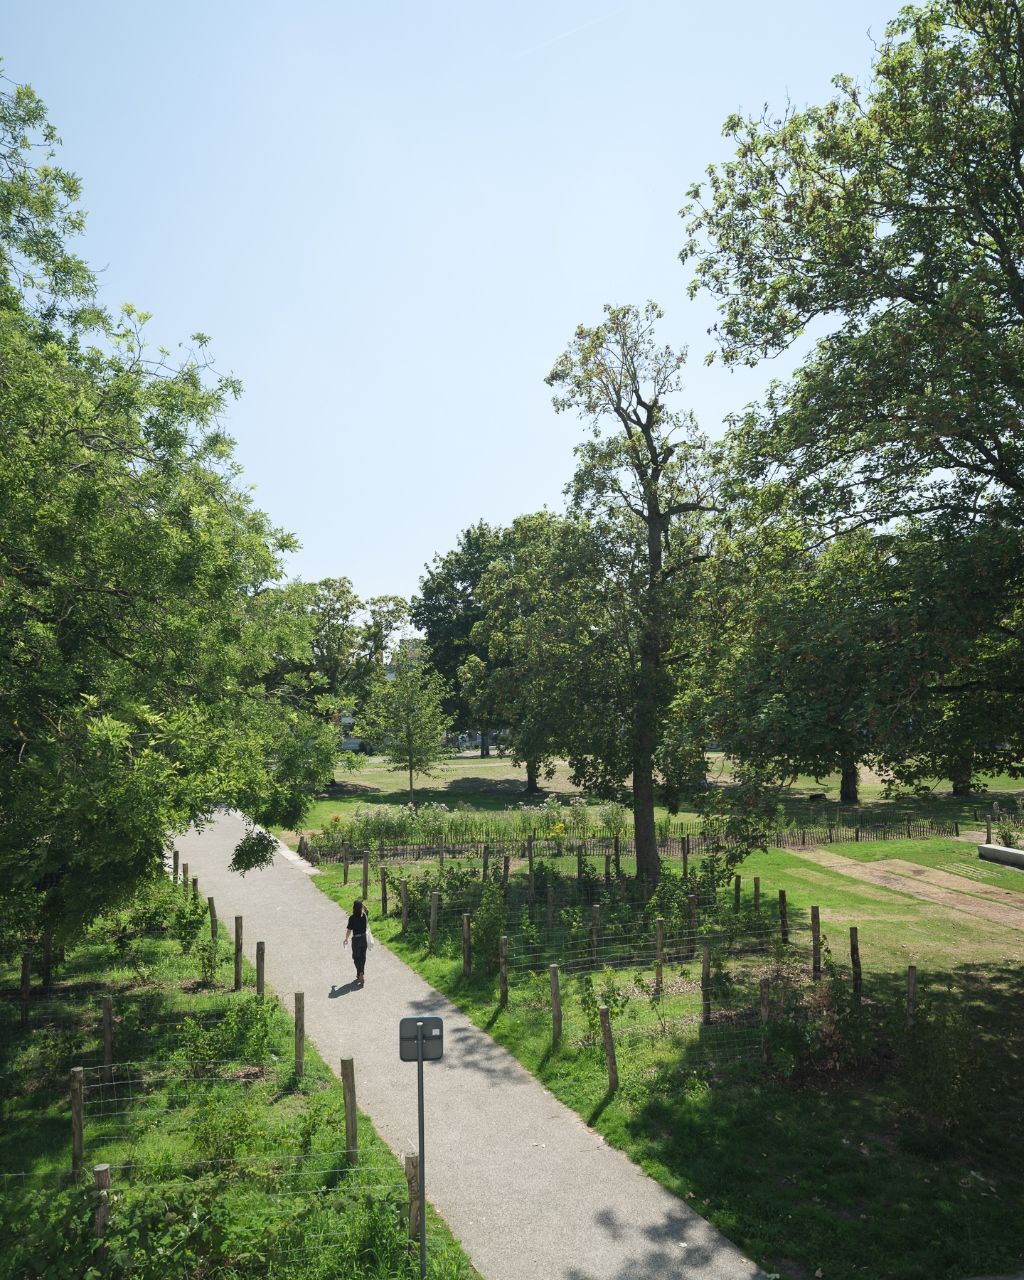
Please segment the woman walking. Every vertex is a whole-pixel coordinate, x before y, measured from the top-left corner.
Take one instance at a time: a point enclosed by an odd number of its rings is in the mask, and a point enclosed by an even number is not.
[[[364,972],[367,949],[367,935],[368,921],[366,911],[362,900],[356,899],[353,904],[352,914],[348,920],[343,946],[348,946],[350,937],[352,942],[352,955],[356,970],[356,981],[361,988],[365,983]]]

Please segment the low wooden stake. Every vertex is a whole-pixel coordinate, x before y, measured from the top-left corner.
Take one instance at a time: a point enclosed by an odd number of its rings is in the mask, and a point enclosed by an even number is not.
[[[499,940],[499,984],[500,1004],[506,1007],[508,1003],[508,936],[502,935]]]
[[[191,878],[192,894],[193,900],[198,900],[199,896],[199,884],[197,875]]]
[[[346,1135],[346,1151],[349,1161],[353,1164],[358,1164],[358,1137],[354,1059],[346,1058],[340,1061],[344,1100]]]
[[[214,899],[211,895],[208,899],[208,905],[210,924],[210,931],[211,941],[216,943],[218,939],[218,921]]]
[[[256,943],[256,990],[258,998],[263,999],[265,992],[265,942],[261,940]]]
[[[183,892],[187,893],[189,885],[189,864],[182,862],[182,875],[181,884]]]
[[[658,995],[661,995],[663,987],[664,936],[665,930],[665,922],[663,917],[658,917],[655,922],[655,943],[656,953],[655,976],[655,989]]]
[[[703,946],[701,985],[703,1012],[702,1010],[703,1023],[706,1025],[711,1023],[711,943],[706,941]]]
[[[992,844],[993,838],[993,825],[990,818],[986,818],[986,844]]]
[[[858,929],[854,925],[850,930],[850,951],[853,976],[852,992],[856,1000],[860,998],[862,990],[862,973],[859,949]]]
[[[907,972],[907,1002],[906,1015],[908,1028],[913,1026],[916,1012],[917,970],[915,965],[909,965]]]
[[[108,1084],[112,1082],[113,1047],[113,1022],[112,999],[111,995],[103,995],[102,1000],[103,1065],[101,1080]]]
[[[403,934],[408,930],[409,910],[408,885],[407,880],[403,878],[400,882],[401,908],[401,926]]]
[[[419,1164],[419,1155],[406,1155],[404,1159],[404,1166],[408,1197],[408,1208],[407,1212],[408,1228],[408,1234],[410,1241],[418,1241],[420,1233]]]
[[[821,946],[820,915],[819,906],[812,906],[811,911],[812,955],[812,978],[815,982],[821,978]]]
[[[486,882],[488,876],[488,872],[490,853],[490,848],[488,844],[484,844],[482,858],[482,881]]]
[[[783,888],[778,891],[779,907],[780,931],[781,940],[784,945],[789,943],[788,911],[787,906],[786,892]]]
[[[770,1058],[770,1053],[768,1037],[768,1027],[770,1008],[770,980],[765,977],[760,980],[760,1012],[762,1060],[764,1064],[768,1065]]]
[[[179,851],[175,848],[172,853],[172,882],[177,883],[179,868]]]
[[[609,1092],[615,1093],[619,1086],[619,1081],[615,1048],[608,1008],[602,1004],[599,1009],[608,1074],[608,1082]]]
[[[27,947],[22,955],[20,977],[20,1025],[25,1028],[29,1022],[29,1010],[31,990],[31,961],[32,955],[31,948]]]
[[[234,921],[234,991],[242,990],[243,916],[235,916]]]
[[[346,851],[343,855],[343,884],[347,885],[349,881],[349,857]]]
[[[463,920],[462,936],[463,940],[463,976],[467,978],[471,976],[472,967],[471,944],[471,917],[469,913],[463,913]]]
[[[621,877],[620,836],[614,835],[613,853],[616,878]]]
[[[532,907],[534,901],[535,895],[534,856],[534,838],[532,835],[527,838],[526,846],[527,850],[528,870],[528,903]]]
[[[387,871],[386,867],[382,865],[380,869],[381,895],[381,908],[382,918],[386,918],[388,914],[388,894]]]
[[[429,930],[429,945],[432,950],[436,944],[439,905],[440,895],[438,891],[431,891],[430,915]]]
[[[552,1046],[558,1045],[562,1035],[562,1013],[560,995],[559,966],[553,963],[549,968],[552,1010]]]
[[[77,1182],[82,1172],[84,1157],[84,1069],[80,1067],[73,1067],[70,1076],[70,1090],[72,1129],[72,1178]]]
[[[604,880],[606,885],[610,885],[612,873],[612,857],[610,853],[606,853],[604,857]]]
[[[298,991],[294,996],[294,1072],[296,1079],[302,1079],[304,1074],[304,1051],[305,1039],[304,1016],[304,993]]]
[[[509,854],[503,854],[502,865],[502,877],[501,884],[503,890],[507,890],[509,881],[510,871],[510,864],[511,860]]]
[[[109,1218],[110,1210],[109,1192],[112,1184],[110,1164],[96,1164],[93,1169],[95,1187],[98,1192],[98,1201],[94,1217],[94,1235],[98,1238],[103,1236]]]
[[[754,891],[754,911],[759,914],[761,907],[761,890],[760,877],[756,876],[753,881]]]

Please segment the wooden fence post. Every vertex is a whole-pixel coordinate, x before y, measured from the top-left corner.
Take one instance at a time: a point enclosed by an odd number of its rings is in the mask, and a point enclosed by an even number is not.
[[[689,894],[688,899],[688,925],[687,948],[687,959],[692,959],[696,951],[698,898],[696,894]]]
[[[604,879],[606,886],[610,886],[612,875],[612,855],[607,851],[604,856]]]
[[[208,899],[208,904],[210,923],[210,934],[212,943],[216,943],[218,939],[218,921],[214,899],[211,895]]]
[[[993,836],[993,826],[991,818],[987,817],[986,820],[986,844],[992,844]]]
[[[620,841],[620,837],[617,833],[614,837],[613,852],[616,878],[621,877]]]
[[[112,1083],[113,1045],[113,1027],[112,996],[104,995],[102,999],[103,1066],[101,1080],[105,1083]]]
[[[368,848],[363,850],[362,879],[362,900],[364,904],[368,904],[369,888],[369,864],[370,852]]]
[[[358,1138],[354,1060],[346,1057],[340,1061],[344,1100],[346,1135],[346,1152],[351,1164],[358,1164]]]
[[[703,1009],[702,1013],[703,1023],[706,1025],[711,1023],[711,992],[710,988],[711,976],[711,942],[704,941],[703,948],[701,983]]]
[[[820,922],[820,912],[818,906],[812,906],[811,911],[812,955],[812,980],[819,981],[821,974],[821,945]]]
[[[256,945],[256,990],[258,998],[263,999],[265,992],[265,941],[258,941]]]
[[[70,1083],[71,1117],[72,1121],[72,1178],[77,1182],[81,1175],[84,1156],[84,1069],[80,1067],[71,1068]]]
[[[609,1092],[616,1092],[619,1086],[619,1082],[615,1049],[608,1008],[602,1004],[599,1009],[608,1074]]]
[[[528,870],[528,903],[532,907],[535,895],[534,864],[534,838],[532,835],[527,838],[526,846],[527,850]]]
[[[787,905],[786,892],[783,888],[778,891],[779,907],[780,929],[781,940],[784,945],[788,944],[789,940],[788,912]]]
[[[554,890],[553,886],[549,886],[547,890],[546,909],[546,927],[549,932],[553,930],[554,926]]]
[[[344,851],[342,856],[343,868],[343,884],[347,885],[349,881],[349,858],[347,850]]]
[[[549,968],[552,1009],[552,1045],[556,1046],[560,1041],[562,1034],[562,1013],[560,995],[559,968],[557,964],[551,964]]]
[[[191,879],[192,893],[192,900],[198,900],[199,896],[199,890],[198,877],[194,875]]]
[[[432,950],[436,944],[439,903],[440,895],[438,891],[431,891],[430,915],[429,932],[429,945]]]
[[[380,871],[381,895],[381,908],[382,918],[386,918],[388,914],[388,895],[387,870],[385,866],[381,864]]]
[[[859,825],[854,828],[854,838],[855,842],[859,842],[861,838],[861,829]]]
[[[409,906],[408,893],[408,884],[407,880],[403,878],[400,882],[401,906],[401,924],[402,932],[405,933],[408,929]]]
[[[862,990],[862,973],[859,949],[858,929],[854,925],[850,930],[850,949],[853,978],[853,996],[859,1000]]]
[[[655,922],[656,935],[655,933],[656,954],[655,975],[655,989],[658,995],[662,994],[663,982],[664,938],[665,921],[663,917],[658,917]]]
[[[31,989],[31,961],[32,953],[30,945],[22,953],[20,977],[20,1025],[25,1028],[29,1022],[29,1009]]]
[[[734,898],[733,907],[734,913],[739,913],[741,905],[741,875],[736,875],[734,879]]]
[[[471,917],[469,913],[463,913],[462,935],[463,945],[463,976],[467,978],[471,976],[472,967],[471,944]]]
[[[591,935],[591,949],[592,961],[595,967],[598,961],[598,956],[600,937],[600,903],[592,903],[592,910]]]
[[[766,976],[760,980],[760,1011],[762,1062],[767,1065],[770,1059],[770,1054],[768,1038],[768,1027],[770,1008],[770,980]]]
[[[294,1074],[297,1079],[302,1079],[304,1074],[304,1048],[305,1040],[304,1017],[304,993],[298,991],[294,996]]]
[[[502,935],[499,940],[499,982],[500,1004],[505,1007],[508,1003],[508,936]]]
[[[404,1166],[408,1197],[408,1236],[411,1241],[418,1241],[420,1232],[419,1216],[420,1212],[419,1185],[419,1155],[406,1155],[404,1159]]]
[[[110,1211],[109,1191],[111,1186],[111,1179],[110,1164],[96,1164],[93,1169],[94,1181],[98,1194],[98,1201],[94,1216],[94,1234],[98,1239],[104,1234]]]
[[[234,990],[239,992],[242,988],[242,954],[243,932],[243,916],[235,916],[234,921]]]
[[[187,893],[189,885],[189,863],[182,862],[182,875],[181,884],[183,893]]]
[[[179,867],[179,851],[175,848],[172,853],[172,882],[177,883]]]
[[[907,972],[907,995],[906,1018],[908,1028],[913,1027],[916,1010],[917,970],[915,965],[909,965]]]
[[[761,892],[760,877],[755,875],[753,882],[754,890],[754,911],[759,914],[761,907],[760,902]]]

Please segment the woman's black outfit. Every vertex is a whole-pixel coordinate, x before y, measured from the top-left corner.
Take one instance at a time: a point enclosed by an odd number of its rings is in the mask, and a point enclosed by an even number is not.
[[[367,918],[365,914],[349,916],[347,927],[351,932],[351,950],[358,980],[363,980],[367,948]]]

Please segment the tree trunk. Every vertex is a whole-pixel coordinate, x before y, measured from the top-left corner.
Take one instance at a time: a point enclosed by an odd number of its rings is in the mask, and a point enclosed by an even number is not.
[[[410,800],[410,804],[415,808],[414,787],[413,781],[414,775],[412,764],[410,762],[408,769],[409,782]]]
[[[534,795],[539,794],[541,789],[538,781],[539,770],[538,761],[528,759],[525,763],[526,769],[526,794]]]
[[[952,786],[952,795],[960,797],[964,797],[972,795],[973,767],[973,754],[969,753],[955,759],[952,763],[950,773],[950,779]]]
[[[633,786],[634,842],[637,864],[637,880],[646,881],[652,888],[659,882],[660,864],[654,815],[654,783],[651,756],[647,755],[646,759],[637,759],[634,765]]]
[[[857,804],[859,800],[859,768],[854,761],[844,760],[842,764],[840,791],[840,804]]]
[[[489,758],[490,754],[490,745],[488,739],[488,730],[485,728],[480,730],[480,758]]]

